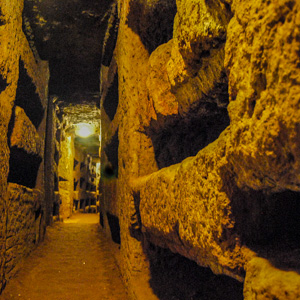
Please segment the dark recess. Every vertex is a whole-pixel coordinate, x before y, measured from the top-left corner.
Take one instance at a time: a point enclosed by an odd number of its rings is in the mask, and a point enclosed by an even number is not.
[[[214,103],[200,103],[197,109],[183,117],[179,115],[174,115],[166,117],[159,115],[157,120],[152,120],[149,128],[145,130],[146,134],[151,138],[154,148],[156,160],[160,169],[180,162],[190,156],[196,155],[199,151],[218,138],[221,132],[228,126],[230,122],[227,109],[218,107],[218,105]]]
[[[109,144],[106,145],[104,149],[106,155],[110,164],[107,164],[102,172],[104,176],[109,177],[114,177],[112,176],[118,177],[118,153],[119,141],[118,136],[118,132],[117,130],[115,134],[112,138]]]
[[[118,15],[117,5],[113,5],[110,17],[108,23],[108,27],[104,38],[102,54],[102,65],[107,66],[109,66],[111,62],[117,39],[119,22]]]
[[[6,79],[2,76],[4,75],[0,74],[0,92],[1,94],[3,90],[4,91],[8,85]]]
[[[59,181],[66,181],[68,180],[64,178],[60,176],[59,176]]]
[[[140,192],[135,192],[133,193],[134,205],[135,213],[131,216],[130,221],[131,224],[129,228],[131,236],[135,238],[140,241],[144,240],[143,239],[142,227],[142,223],[140,213]]]
[[[84,185],[85,180],[82,176],[80,179],[80,188],[83,188],[83,183]]]
[[[36,92],[36,88],[26,70],[23,62],[20,58],[19,63],[19,77],[17,89],[16,94],[15,105],[19,106],[19,107],[23,108],[26,114],[36,128],[37,129],[43,119],[44,113],[44,109],[42,105],[41,100],[39,96]]]
[[[5,21],[3,17],[3,14],[1,8],[0,9],[0,26],[5,25],[6,22]]]
[[[74,191],[76,191],[77,185],[78,185],[78,181],[77,180],[76,182],[74,178]]]
[[[42,160],[39,156],[33,155],[26,152],[22,149],[16,147],[12,147],[10,150],[9,169],[8,182],[13,182],[25,186],[29,188],[35,188],[37,176],[40,164]]]
[[[74,158],[73,169],[74,171],[79,162],[75,159]]]
[[[104,227],[104,221],[103,214],[104,213],[100,212],[100,223],[102,227],[103,229]]]
[[[119,97],[118,88],[118,72],[116,72],[113,82],[109,88],[103,104],[103,107],[108,116],[109,116],[110,120],[113,120],[117,110]]]
[[[224,190],[231,200],[232,214],[235,221],[235,226],[232,233],[240,236],[242,243],[257,253],[258,255],[267,259],[276,267],[285,270],[292,270],[300,273],[300,221],[299,217],[300,211],[300,193],[295,191],[287,190],[275,193],[267,190],[258,191],[248,188],[243,190],[237,187],[234,176],[229,173],[225,172],[221,175],[224,181]]]
[[[176,1],[172,0],[161,0],[157,1],[155,5],[149,5],[145,4],[145,1],[137,1],[131,0],[131,3],[129,4],[130,10],[128,17],[128,26],[135,32],[140,36],[142,42],[150,54],[160,45],[168,42],[173,36],[173,28],[174,18],[177,12]]]
[[[108,213],[106,213],[110,229],[112,238],[113,241],[118,244],[121,244],[120,234],[120,230],[119,221],[118,217],[115,216],[107,212]]]
[[[54,160],[57,166],[58,166],[59,162],[59,153],[56,147],[55,146],[54,159]]]
[[[161,248],[150,243],[146,249],[146,253],[150,263],[150,269],[151,275],[150,284],[154,292],[160,300],[168,300],[172,299],[181,300],[243,300],[243,284],[227,276],[217,276],[208,268],[204,268],[199,266],[194,262],[178,254],[176,254],[167,249]]]
[[[59,188],[58,179],[56,174],[54,174],[54,191],[59,191]]]
[[[242,190],[233,185],[227,187],[227,192],[231,200],[232,206],[232,210],[236,223],[236,228],[237,232],[241,237],[244,243],[251,247],[264,246],[270,247],[274,250],[279,250],[300,248],[300,193],[288,190],[277,193],[271,193],[267,191],[256,191],[252,189]]]

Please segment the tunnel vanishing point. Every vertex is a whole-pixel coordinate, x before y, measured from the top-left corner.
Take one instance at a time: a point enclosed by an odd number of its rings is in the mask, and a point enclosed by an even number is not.
[[[208,299],[198,293],[198,286],[216,289],[212,284],[221,278],[223,283],[216,283],[226,299],[300,299],[300,0],[294,0],[67,0],[0,0],[0,276],[0,291],[20,267],[20,262],[43,239],[48,225],[67,218],[75,211],[98,211],[101,230],[118,246],[117,261],[131,298],[144,300],[161,299]],[[89,138],[80,137],[77,132],[82,122],[94,128]],[[172,298],[168,292],[177,288],[177,298]]]

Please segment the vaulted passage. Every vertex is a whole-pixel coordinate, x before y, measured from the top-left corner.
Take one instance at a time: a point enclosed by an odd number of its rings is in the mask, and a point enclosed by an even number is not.
[[[249,1],[227,0],[0,0],[0,299],[10,299],[213,300],[300,299],[300,120],[300,25],[299,20],[300,4],[298,0],[263,0]]]

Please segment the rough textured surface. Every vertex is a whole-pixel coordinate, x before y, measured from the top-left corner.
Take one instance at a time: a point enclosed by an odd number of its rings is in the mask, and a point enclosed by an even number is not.
[[[79,300],[85,298],[91,300],[105,299],[106,300],[127,300],[128,296],[121,280],[121,276],[112,254],[117,250],[99,230],[97,223],[98,221],[98,215],[94,214],[80,214],[74,216],[66,223],[56,223],[53,227],[49,227],[46,236],[45,242],[28,257],[22,265],[23,267],[15,279],[11,280],[1,297],[4,300],[29,299],[33,300],[42,299],[48,300],[53,299],[61,300],[70,299]]]
[[[228,40],[226,46],[226,56],[225,63],[228,70],[229,80],[230,104],[228,108],[232,126],[232,132],[231,137],[232,145],[230,157],[237,178],[237,182],[240,187],[248,186],[256,190],[264,188],[275,190],[289,189],[299,191],[299,92],[299,12],[299,5],[298,1],[267,2],[261,1],[239,5],[239,1],[235,1],[233,7],[235,14],[228,28]]]
[[[9,1],[3,0],[0,5],[0,50],[1,54],[0,69],[1,86],[0,91],[0,125],[1,129],[0,142],[0,165],[1,169],[0,182],[0,288],[1,291],[7,279],[12,275],[12,271],[20,260],[43,235],[44,228],[42,199],[43,189],[43,166],[38,167],[44,152],[43,144],[45,127],[45,118],[41,118],[38,129],[34,127],[34,120],[29,118],[31,113],[16,107],[16,114],[12,116],[15,102],[20,102],[20,92],[28,80],[31,84],[27,86],[29,92],[26,102],[30,103],[37,100],[35,104],[43,109],[47,108],[48,88],[47,84],[49,75],[47,62],[42,62],[33,52],[22,30],[22,17],[23,1]],[[30,184],[39,188],[32,190],[24,186],[10,183],[7,194],[7,181],[20,176],[9,176],[9,170],[19,171],[13,163],[14,151],[16,147],[20,149],[24,158],[19,162],[22,164],[19,175],[23,172],[22,167],[26,166],[28,156],[32,153],[40,155],[39,162],[35,171],[35,177]],[[30,110],[34,110],[34,106],[31,106]]]
[[[73,207],[73,193],[74,189],[73,176],[74,152],[74,135],[63,132],[63,139],[61,140],[60,147],[61,158],[60,158],[58,167],[59,185],[59,193],[61,201],[60,211],[59,213],[61,218],[64,219],[70,217],[72,213]]]
[[[38,156],[43,157],[44,142],[39,136],[34,126],[28,118],[23,109],[17,106],[16,107],[14,113],[15,114],[14,125],[10,139],[10,146],[24,149],[28,153],[34,154]]]
[[[164,45],[147,43],[147,28],[156,28],[144,21],[149,1],[119,1],[119,13],[120,21],[118,39],[115,55],[118,67],[119,85],[119,102],[115,119],[104,128],[118,128],[119,142],[118,156],[119,166],[116,195],[121,227],[121,241],[122,269],[132,289],[136,270],[146,271],[149,266],[140,263],[144,256],[141,246],[149,250],[149,243],[171,250],[195,261],[201,266],[208,266],[216,274],[226,274],[240,281],[246,277],[244,295],[245,299],[266,299],[270,297],[284,298],[283,293],[298,298],[299,220],[299,111],[299,3],[295,1],[219,1],[192,0],[188,1],[176,1],[177,11],[174,21],[173,34]],[[289,279],[282,272],[287,268],[292,272],[295,284],[289,287]],[[158,1],[151,3],[151,12],[160,7]],[[156,259],[147,255],[150,265],[158,263]],[[283,288],[280,292],[273,288],[274,282]],[[135,241],[127,234],[128,226]],[[140,12],[133,21],[133,11]],[[262,267],[258,266],[260,259],[265,262]],[[274,275],[264,277],[267,272]],[[257,283],[263,277],[262,284]]]
[[[248,264],[247,269],[247,273],[244,285],[244,300],[255,299],[259,300],[264,299],[287,299],[285,300],[294,299],[298,299],[300,295],[300,283],[299,272],[292,271],[286,270],[279,270],[273,266],[268,260],[260,258],[253,258]]]
[[[40,232],[44,230],[42,223],[42,217],[43,211],[42,207],[43,203],[43,194],[38,190],[33,190],[11,183],[8,186],[8,195],[9,199],[7,223],[6,228],[7,240],[6,238],[5,268],[6,280],[9,280],[14,273],[14,269],[21,260],[28,255],[43,234]]]

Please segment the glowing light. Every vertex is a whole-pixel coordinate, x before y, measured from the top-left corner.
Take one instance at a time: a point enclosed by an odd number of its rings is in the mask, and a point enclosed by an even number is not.
[[[77,135],[83,138],[86,138],[93,134],[94,134],[95,130],[93,125],[92,124],[84,123],[80,123],[76,125],[76,135]]]

